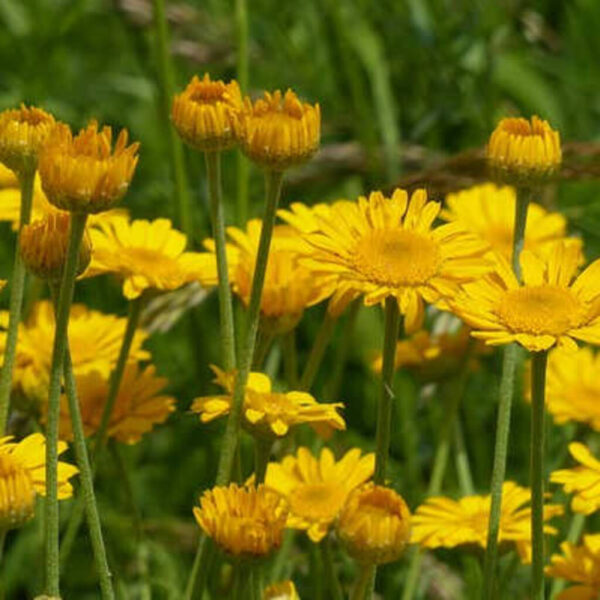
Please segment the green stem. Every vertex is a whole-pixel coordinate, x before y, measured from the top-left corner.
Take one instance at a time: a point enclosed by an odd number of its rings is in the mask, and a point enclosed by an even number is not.
[[[282,336],[282,341],[285,377],[290,390],[296,390],[298,383],[298,370],[296,344],[295,328],[293,329]]]
[[[374,565],[362,564],[360,567],[360,571],[351,596],[351,600],[369,600],[368,596],[375,570]]]
[[[236,76],[242,92],[246,92],[248,87],[249,74],[248,59],[248,13],[246,0],[235,0],[235,18],[237,49],[237,71]],[[238,150],[236,167],[237,177],[237,220],[241,227],[246,223],[248,215],[248,189],[249,163],[247,159],[240,150]]]
[[[474,494],[474,487],[471,469],[464,439],[463,428],[459,417],[455,422],[455,446],[456,450],[455,457],[455,464],[458,477],[461,494],[465,496]]]
[[[568,531],[566,540],[572,544],[576,544],[578,542],[585,525],[586,516],[578,513],[573,515],[572,521]],[[565,579],[554,579],[551,590],[550,598],[556,598],[564,588],[566,584]]]
[[[265,361],[272,346],[275,336],[269,328],[261,327],[260,326],[253,359],[252,370],[261,371],[263,370]]]
[[[294,544],[295,534],[295,530],[287,529],[284,533],[284,538],[281,546],[275,557],[270,575],[270,580],[277,582],[284,578],[284,573],[289,563],[290,554]]]
[[[532,413],[530,446],[531,468],[530,476],[532,496],[531,509],[532,555],[532,600],[544,600],[544,521],[543,517],[544,497],[544,465],[545,443],[544,436],[545,382],[548,351],[532,352],[532,376],[531,383]]]
[[[378,408],[376,436],[376,458],[374,480],[375,484],[384,484],[390,441],[392,410],[392,403],[394,396],[392,385],[395,366],[395,352],[399,329],[400,319],[397,301],[394,297],[388,296],[385,302],[385,317],[383,351],[382,380],[380,402]]]
[[[327,311],[324,317],[312,347],[299,383],[299,389],[303,391],[310,391],[320,366],[326,349],[329,343],[333,333],[337,318],[333,316]]]
[[[221,179],[220,152],[206,152],[205,154],[208,183],[212,230],[215,243],[218,279],[218,287],[220,318],[220,333],[222,348],[222,360],[223,368],[228,372],[236,367],[233,306],[228,271],[226,246],[224,208],[221,190]]]
[[[205,535],[201,534],[197,550],[191,572],[185,590],[184,600],[202,599],[204,591],[214,559],[214,549],[210,541]]]
[[[527,218],[528,206],[533,193],[531,189],[518,188],[516,196],[513,245],[512,250],[512,264],[513,270],[518,281],[521,281],[520,255],[523,249],[525,240],[525,233]]]
[[[233,600],[251,600],[252,576],[252,569],[247,561],[241,561],[235,567],[235,582],[232,596]]]
[[[87,219],[87,214],[71,213],[70,232],[66,258],[56,313],[56,321],[50,375],[46,432],[46,479],[45,528],[46,593],[50,596],[60,596],[59,575],[59,520],[57,467],[58,463],[58,435],[60,408],[61,380],[67,345],[67,330],[77,268],[79,260],[79,250]]]
[[[22,227],[30,222],[35,172],[22,175],[20,179],[21,191],[20,219],[19,232],[16,242],[14,257],[14,264],[12,273],[9,278],[11,288],[8,329],[6,335],[3,364],[0,375],[0,436],[4,435],[7,425],[12,384],[12,377],[16,354],[18,331],[21,315],[26,274],[26,269],[21,257],[19,242]]]
[[[255,440],[255,479],[256,485],[264,482],[266,472],[270,456],[271,450],[273,446],[273,440],[271,439],[257,437]]]
[[[327,581],[327,588],[329,593],[328,597],[332,600],[343,600],[344,597],[340,583],[335,571],[335,567],[331,545],[331,540],[329,535],[324,538],[320,544],[321,553],[325,570],[325,574]]]

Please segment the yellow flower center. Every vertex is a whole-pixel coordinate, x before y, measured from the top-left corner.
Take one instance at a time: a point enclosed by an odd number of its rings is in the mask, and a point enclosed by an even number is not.
[[[433,240],[422,234],[407,230],[391,229],[374,229],[361,239],[356,246],[354,259],[356,268],[367,280],[380,284],[395,286],[416,286],[423,285],[438,272],[441,260],[439,247]]]
[[[224,84],[220,82],[203,82],[196,87],[190,97],[191,100],[200,104],[209,104],[213,105],[227,100],[225,99],[226,88]]]
[[[21,526],[33,516],[34,510],[35,491],[29,473],[24,469],[8,454],[0,454],[0,530],[11,529]]]
[[[347,494],[345,488],[338,483],[314,483],[312,484],[303,484],[293,491],[288,497],[291,513],[315,522],[322,521],[332,521],[336,517],[346,498]]]
[[[562,335],[572,328],[580,325],[584,316],[584,308],[570,290],[555,286],[543,285],[522,288],[509,291],[502,298],[497,309],[498,315],[509,330],[515,333],[524,333],[536,335]]]

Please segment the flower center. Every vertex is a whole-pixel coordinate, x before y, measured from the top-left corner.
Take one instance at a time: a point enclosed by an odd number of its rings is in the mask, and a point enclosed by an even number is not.
[[[505,293],[497,308],[498,315],[509,330],[515,333],[524,333],[536,335],[562,335],[572,328],[580,325],[584,317],[584,308],[579,301],[568,289],[547,285],[522,288]]]
[[[439,247],[433,240],[422,234],[411,231],[396,229],[376,229],[364,236],[357,244],[354,257],[355,267],[367,280],[375,283],[394,286],[416,286],[423,285],[438,272],[441,260]]]
[[[196,89],[194,91],[190,97],[191,100],[200,104],[216,104],[225,101],[224,95],[226,91],[225,86],[212,81],[211,83],[204,83]]]
[[[292,513],[312,521],[332,521],[336,517],[344,502],[347,496],[345,488],[337,483],[316,483],[312,484],[304,484],[300,486],[290,494],[289,499],[290,509]]]
[[[10,529],[21,526],[33,516],[34,510],[35,491],[29,473],[23,468],[9,455],[0,455],[0,529]]]

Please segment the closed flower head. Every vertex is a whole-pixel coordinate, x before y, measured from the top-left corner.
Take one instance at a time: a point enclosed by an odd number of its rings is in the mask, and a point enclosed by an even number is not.
[[[338,534],[351,556],[361,563],[374,564],[382,564],[396,561],[403,552],[410,539],[410,512],[403,498],[391,489],[373,484],[368,484],[356,490],[350,495],[339,516],[337,527]]]
[[[257,100],[254,104],[246,97],[244,109],[240,114],[238,123],[239,139],[244,153],[252,160],[261,166],[274,171],[282,171],[290,167],[307,161],[318,149],[320,142],[321,117],[319,106],[301,102],[293,91],[289,90],[283,95],[279,90],[272,93],[266,92],[264,98]]]
[[[264,590],[263,599],[261,600],[301,600],[294,584],[291,580],[280,582],[269,586]]]
[[[34,107],[27,108],[24,104],[18,109],[7,110],[0,113],[0,162],[19,175],[26,174],[31,174],[37,169],[40,152],[56,124],[54,117],[41,109]]]
[[[59,209],[85,213],[96,213],[111,209],[127,192],[137,164],[139,143],[128,144],[128,132],[124,128],[119,134],[113,150],[112,145],[112,129],[106,125],[99,132],[97,122],[93,121],[75,137],[67,125],[58,125],[49,139],[40,157],[39,170],[43,189],[50,202]]]

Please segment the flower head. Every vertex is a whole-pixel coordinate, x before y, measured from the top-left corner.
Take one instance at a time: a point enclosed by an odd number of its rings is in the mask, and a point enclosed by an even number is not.
[[[277,171],[282,171],[290,167],[307,161],[318,149],[320,142],[321,115],[319,106],[301,102],[293,91],[289,90],[283,95],[278,90],[273,93],[266,92],[264,96],[253,104],[247,97],[244,102],[244,108],[240,115],[238,125],[238,136],[243,151],[249,158],[265,168]]]
[[[339,516],[337,527],[338,534],[351,556],[360,562],[371,564],[382,564],[396,561],[403,552],[410,539],[410,512],[403,498],[391,489],[373,484],[367,484],[350,494]]]
[[[299,391],[281,392],[273,392],[271,381],[267,375],[257,372],[251,372],[248,378],[243,406],[244,426],[250,431],[261,436],[285,436],[290,427],[305,423],[318,427],[345,429],[345,422],[337,410],[344,407],[342,403],[328,404],[320,404],[308,393]],[[211,396],[196,398],[190,409],[200,415],[202,422],[206,423],[229,413],[231,407],[235,377],[235,373],[227,373],[212,365],[212,369],[216,376],[215,382],[225,390],[225,395]]]
[[[304,236],[311,248],[303,262],[317,274],[336,276],[336,289],[330,305],[331,312],[339,313],[351,300],[363,294],[366,306],[381,303],[388,297],[396,297],[401,312],[405,315],[405,327],[412,333],[423,323],[424,301],[444,304],[443,299],[455,293],[459,282],[464,282],[479,277],[491,268],[481,256],[486,245],[474,236],[463,231],[458,224],[448,224],[434,228],[430,227],[441,209],[438,203],[428,202],[425,190],[417,190],[410,199],[404,190],[397,189],[389,199],[379,192],[372,192],[368,198],[362,197],[356,203],[340,202],[333,205],[327,214],[313,214],[320,228]],[[305,253],[303,244],[298,250]]]
[[[266,485],[276,490],[286,497],[290,506],[288,526],[292,528],[306,530],[309,537],[315,543],[322,539],[337,518],[349,495],[352,491],[372,477],[374,470],[375,457],[373,453],[362,456],[359,448],[350,449],[337,463],[332,452],[327,448],[322,449],[319,457],[314,457],[308,448],[300,447],[295,456],[287,456],[279,463],[269,463],[265,479]]]
[[[34,107],[27,107],[23,105],[18,109],[6,110],[0,113],[0,162],[16,173],[21,174],[33,173],[37,169],[40,151],[56,125],[54,117],[41,109]]]
[[[242,558],[258,558],[266,556],[281,545],[288,512],[287,503],[281,495],[264,485],[239,487],[236,483],[225,487],[219,486],[205,492],[200,498],[200,507],[194,507],[194,515],[200,527],[220,548],[233,557]]]
[[[183,140],[190,145],[200,151],[212,151],[223,150],[233,147],[237,142],[235,127],[235,122],[242,107],[242,99],[238,83],[234,80],[226,84],[222,80],[211,81],[210,76],[207,72],[201,80],[195,75],[182,93],[175,95],[173,100],[171,118],[174,126]]]
[[[43,189],[50,202],[59,209],[75,212],[96,213],[107,210],[115,205],[127,192],[137,164],[139,143],[136,142],[128,146],[128,132],[124,128],[119,134],[113,150],[112,145],[112,129],[106,125],[99,132],[97,122],[93,121],[75,137],[67,125],[58,125],[40,155],[39,170]]]
[[[499,345],[517,342],[531,351],[540,351],[548,349],[556,344],[575,349],[574,339],[600,344],[600,260],[594,262],[575,278],[580,258],[579,248],[563,243],[556,243],[552,252],[545,260],[528,251],[522,251],[520,259],[524,284],[519,284],[507,260],[499,255],[495,272],[477,281],[465,284],[460,294],[451,301],[452,310],[475,330],[472,334],[492,345]]]
[[[499,179],[517,185],[532,184],[546,177],[557,169],[560,165],[562,157],[559,132],[552,129],[548,122],[533,115],[530,121],[523,118],[508,118],[502,119],[492,134],[487,147],[487,157],[489,162]]]
[[[268,586],[264,591],[263,600],[301,600],[294,584],[291,580],[280,582]]]
[[[13,171],[4,165],[0,161],[0,191],[7,189],[13,188],[19,190],[19,181],[17,177]]]
[[[34,433],[18,442],[12,442],[12,437],[0,437],[0,531],[19,527],[29,520],[34,514],[36,494],[46,495],[45,476],[45,437],[39,433]],[[58,461],[58,499],[64,499],[72,496],[72,487],[68,480],[77,473],[78,469],[70,464]],[[67,447],[64,442],[58,442],[58,454],[65,451]]]
[[[417,509],[412,518],[412,541],[426,548],[452,547],[470,545],[487,548],[488,524],[491,505],[491,496],[464,496],[458,501],[443,497],[433,497],[428,499]],[[523,562],[529,562],[531,555],[531,535],[530,522],[531,508],[525,506],[531,501],[531,491],[507,480],[503,485],[502,501],[499,530],[499,543],[514,543]],[[543,513],[544,522],[563,513],[562,505],[545,505]],[[544,533],[555,534],[556,530],[548,525],[544,525]]]

